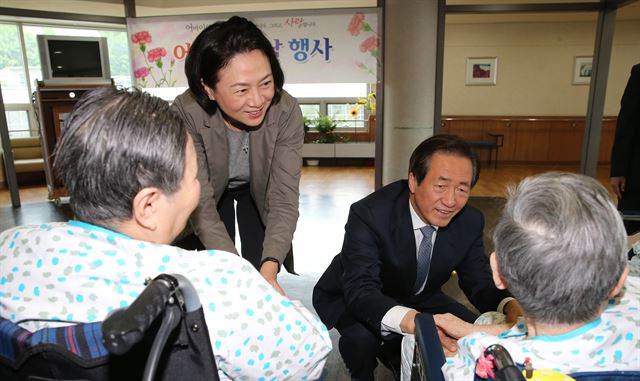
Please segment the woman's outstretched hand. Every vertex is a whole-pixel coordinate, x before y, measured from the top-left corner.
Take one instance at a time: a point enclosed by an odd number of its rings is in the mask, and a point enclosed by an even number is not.
[[[277,276],[279,268],[279,264],[275,262],[269,261],[265,261],[260,268],[260,273],[267,282],[279,293],[283,296],[286,296],[283,290],[280,286],[277,280]]]

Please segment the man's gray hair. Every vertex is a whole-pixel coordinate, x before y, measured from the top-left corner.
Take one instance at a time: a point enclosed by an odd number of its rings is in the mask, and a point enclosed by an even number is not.
[[[184,173],[187,136],[186,130],[180,118],[171,111],[167,102],[152,95],[135,90],[129,91],[110,88],[99,88],[85,93],[66,120],[62,136],[56,148],[54,167],[69,193],[72,210],[79,220],[107,227],[115,223],[126,221],[132,217],[133,199],[139,191],[146,187],[156,187],[169,196],[178,190]]]
[[[548,324],[572,324],[589,321],[598,315],[600,309],[623,272],[626,265],[626,236],[622,220],[606,189],[592,178],[576,174],[552,172],[524,179],[515,189],[511,189],[502,217],[494,231],[493,237],[499,269],[514,297],[519,301],[527,316]]]

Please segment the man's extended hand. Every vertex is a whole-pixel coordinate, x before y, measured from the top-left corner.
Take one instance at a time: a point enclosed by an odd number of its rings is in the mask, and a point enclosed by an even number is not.
[[[441,329],[437,326],[437,331],[438,335],[445,357],[452,357],[456,355],[458,350],[457,344],[457,340],[449,336]]]
[[[472,324],[466,322],[450,313],[443,314],[437,314],[433,315],[442,347],[446,357],[456,356],[458,349],[456,340],[470,333],[473,326]]]
[[[438,314],[434,315],[434,320],[439,331],[441,330],[443,334],[452,339],[458,339],[476,332],[482,332],[496,336],[510,328],[514,324],[510,323],[487,324],[489,325],[473,324],[469,323],[449,313],[444,314]],[[512,314],[517,315],[520,308],[519,303],[512,301],[506,304],[512,304],[511,308],[513,308]],[[448,349],[444,348],[445,343],[442,338],[442,335],[438,332],[446,354],[447,350]],[[506,305],[504,310],[507,310]]]
[[[404,316],[401,321],[400,324],[400,328],[403,333],[414,334],[415,334],[415,318],[418,313],[416,310],[409,310]]]
[[[286,296],[284,292],[277,282],[277,276],[279,268],[278,263],[270,261],[265,261],[260,268],[260,273],[267,282],[279,293],[284,296]]]
[[[457,339],[451,337],[447,335],[448,334],[437,326],[437,332],[446,357],[450,357],[456,355],[457,351]],[[401,332],[415,335],[415,319],[418,313],[416,310],[409,310],[402,319],[400,323]],[[434,320],[435,318],[439,315],[434,315]]]
[[[441,330],[448,336],[455,339],[458,339],[469,334],[474,332],[473,324],[467,322],[461,319],[450,313],[443,314],[437,314],[433,315],[436,326]]]

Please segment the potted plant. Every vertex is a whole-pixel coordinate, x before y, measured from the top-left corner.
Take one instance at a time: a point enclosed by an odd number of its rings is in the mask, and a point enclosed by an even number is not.
[[[312,119],[304,115],[303,120],[303,126],[305,135],[304,138],[304,143],[309,143],[313,142],[313,140],[310,135],[309,133],[314,124],[314,119]]]
[[[329,116],[319,116],[315,121],[315,128],[318,133],[318,137],[312,142],[320,144],[330,144],[334,143],[347,142],[349,139],[342,136],[335,132],[337,125],[333,118]]]
[[[331,158],[335,157],[335,148],[334,143],[340,143],[348,141],[348,138],[341,136],[336,132],[337,124],[333,118],[329,116],[320,116],[314,119],[306,118],[303,120],[305,131],[305,143],[303,147],[303,154],[306,159],[307,165],[316,166],[319,162],[318,158]]]

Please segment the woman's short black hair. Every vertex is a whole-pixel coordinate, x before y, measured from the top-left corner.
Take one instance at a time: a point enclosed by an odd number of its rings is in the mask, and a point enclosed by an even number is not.
[[[211,115],[215,113],[218,107],[215,101],[210,100],[203,87],[202,82],[213,89],[219,80],[218,75],[219,71],[227,65],[236,54],[259,50],[268,58],[271,68],[275,86],[275,93],[272,103],[278,103],[284,83],[284,75],[272,45],[260,29],[252,22],[242,17],[234,16],[226,21],[217,22],[207,27],[196,37],[191,46],[185,62],[185,72],[190,89],[199,104]]]

